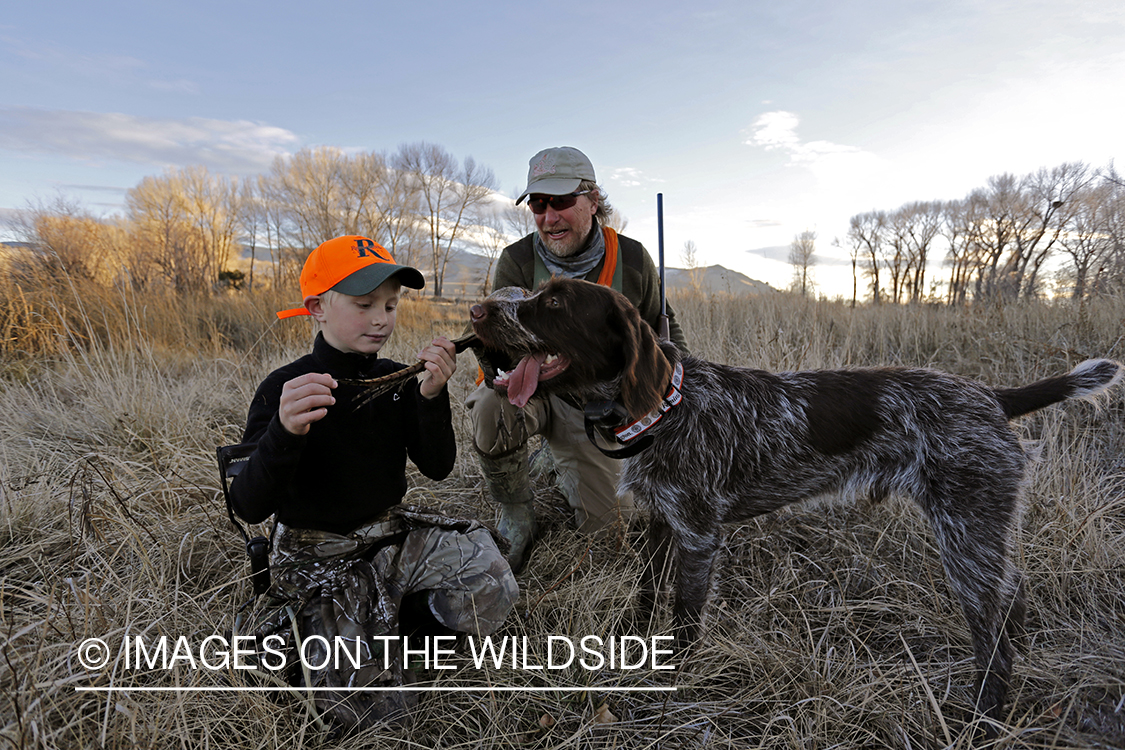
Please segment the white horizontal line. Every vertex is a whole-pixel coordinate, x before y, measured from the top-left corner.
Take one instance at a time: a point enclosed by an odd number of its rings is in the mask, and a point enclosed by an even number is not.
[[[345,688],[335,687],[240,687],[230,686],[200,687],[186,686],[182,687],[166,686],[111,686],[107,687],[75,687],[76,692],[288,692],[381,692],[398,691],[431,692],[581,692],[589,691],[604,692],[675,692],[677,687],[609,687],[597,686],[575,687],[523,687],[505,686],[483,687],[424,686],[364,687]]]

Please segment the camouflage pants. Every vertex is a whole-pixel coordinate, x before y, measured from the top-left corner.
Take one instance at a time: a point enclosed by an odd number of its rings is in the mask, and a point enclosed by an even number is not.
[[[518,597],[518,586],[490,531],[476,521],[450,519],[425,511],[398,505],[385,520],[357,529],[347,536],[277,525],[271,558],[274,585],[260,600],[245,630],[263,638],[274,633],[285,639],[293,666],[304,663],[302,683],[318,687],[342,688],[338,691],[317,691],[314,698],[319,712],[346,726],[365,726],[383,719],[403,719],[418,694],[406,691],[350,692],[349,687],[401,687],[411,676],[402,663],[398,615],[403,596],[423,591],[431,612],[440,623],[457,632],[483,636],[497,631]],[[358,666],[334,653],[336,643],[343,643],[350,654],[360,653]]]

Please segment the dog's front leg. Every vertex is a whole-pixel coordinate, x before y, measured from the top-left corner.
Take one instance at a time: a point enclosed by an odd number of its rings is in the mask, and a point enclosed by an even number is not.
[[[673,610],[673,621],[675,629],[677,647],[681,650],[689,649],[700,638],[706,613],[705,608],[710,595],[712,572],[721,541],[719,534],[696,539],[689,546],[680,538],[675,538],[676,572],[676,589]]]
[[[642,624],[647,623],[650,629],[655,626],[655,616],[657,604],[662,594],[667,588],[670,573],[671,529],[666,518],[658,512],[652,512],[647,532],[643,552],[645,564],[642,576],[638,604],[638,615]]]

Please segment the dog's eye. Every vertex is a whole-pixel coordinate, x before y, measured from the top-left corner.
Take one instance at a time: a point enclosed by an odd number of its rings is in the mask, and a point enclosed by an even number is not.
[[[549,297],[547,300],[547,306],[551,308],[558,308],[562,305],[557,297]]]

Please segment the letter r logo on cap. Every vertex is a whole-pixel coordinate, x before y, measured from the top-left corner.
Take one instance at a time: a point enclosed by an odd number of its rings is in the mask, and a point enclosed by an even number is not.
[[[372,255],[385,262],[394,262],[385,252],[381,252],[383,248],[369,239],[365,238],[358,238],[356,242],[357,257],[365,257]]]

